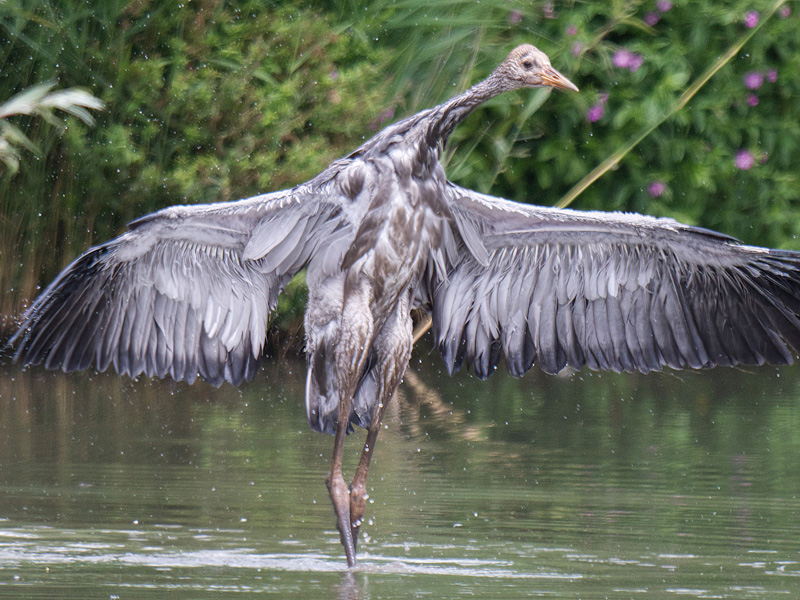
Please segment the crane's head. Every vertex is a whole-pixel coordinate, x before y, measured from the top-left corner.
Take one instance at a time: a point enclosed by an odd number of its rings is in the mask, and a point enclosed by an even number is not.
[[[523,44],[511,51],[507,57],[496,69],[493,76],[499,79],[502,86],[507,90],[522,88],[549,87],[566,90],[579,91],[576,86],[551,66],[549,58],[541,51],[529,44]]]

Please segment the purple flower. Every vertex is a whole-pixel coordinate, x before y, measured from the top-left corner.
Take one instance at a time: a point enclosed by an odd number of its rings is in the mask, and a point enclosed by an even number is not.
[[[649,12],[644,15],[644,22],[649,26],[655,26],[660,20],[660,15],[656,12]]]
[[[744,17],[744,23],[747,28],[755,28],[759,21],[759,13],[756,11],[748,11]]]
[[[583,49],[583,44],[580,42],[575,42],[571,47],[571,54],[575,57],[579,57]]]
[[[643,56],[639,54],[631,52],[626,49],[620,49],[613,54],[612,62],[616,68],[627,68],[632,72],[636,72],[639,69],[643,62]]]
[[[757,71],[750,71],[743,76],[743,82],[746,88],[753,90],[759,89],[762,85],[764,79],[763,74]]]
[[[599,120],[604,116],[605,112],[605,107],[603,103],[598,103],[591,106],[587,111],[585,117],[588,122],[593,123]]]
[[[394,108],[388,108],[379,115],[376,120],[370,123],[369,126],[372,131],[377,130],[379,126],[386,122],[394,117]]]
[[[777,81],[777,70],[775,69],[769,69],[771,70],[767,71],[766,77],[769,82],[774,83]]]
[[[662,181],[656,180],[649,185],[647,189],[649,195],[653,198],[657,198],[661,196],[666,190],[666,184]]]
[[[753,155],[750,151],[746,150],[739,150],[736,154],[734,158],[734,165],[739,169],[744,170],[748,170],[752,168],[755,163],[755,159]]]
[[[576,25],[572,24],[567,27],[565,31],[567,35],[572,36],[576,35],[578,30]]]
[[[394,108],[387,108],[378,118],[378,120],[381,124],[393,118],[394,116]]]
[[[672,2],[665,0],[658,0],[656,3],[656,7],[658,11],[663,13],[669,11],[673,6]]]
[[[333,81],[337,81],[338,79],[338,71],[334,69],[329,74],[330,79]]]
[[[787,18],[791,13],[791,9],[789,5],[784,5],[779,9],[778,13],[781,19],[782,18]]]
[[[754,94],[751,93],[746,96],[746,101],[749,106],[754,107],[758,105],[759,101],[758,96]]]
[[[522,19],[522,16],[521,12],[517,11],[511,11],[509,14],[508,19],[510,24],[512,25],[516,25],[520,23]]]
[[[632,55],[630,51],[622,49],[615,52],[612,58],[612,61],[615,67],[622,68],[628,68]]]

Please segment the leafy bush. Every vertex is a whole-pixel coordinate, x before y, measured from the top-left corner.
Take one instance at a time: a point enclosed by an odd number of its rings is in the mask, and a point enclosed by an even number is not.
[[[523,90],[491,101],[457,129],[446,154],[449,177],[469,187],[522,201],[553,205],[582,177],[617,152],[621,160],[578,197],[573,207],[647,212],[719,229],[751,243],[795,248],[800,221],[797,171],[800,131],[800,25],[789,4],[764,0],[717,2],[622,1],[513,3],[506,0],[395,1],[389,0],[302,3],[202,0],[180,4],[158,0],[112,0],[88,4],[59,0],[0,2],[0,61],[15,68],[0,70],[0,101],[42,80],[89,90],[108,105],[93,129],[70,120],[63,138],[47,125],[23,119],[16,123],[43,151],[25,161],[18,175],[0,181],[1,314],[16,314],[25,299],[88,245],[114,236],[130,219],[168,204],[227,200],[302,183],[388,122],[446,99],[486,75],[517,43],[532,42],[549,54],[554,65],[582,89],[579,95]],[[665,119],[693,82],[733,45],[747,42],[678,113]],[[281,305],[295,316],[303,300],[302,286],[292,286],[296,293]],[[653,128],[631,152],[624,148]]]
[[[0,182],[2,196],[1,249],[4,267],[0,272],[3,294],[0,313],[18,313],[21,299],[31,299],[39,282],[48,280],[91,243],[110,238],[135,217],[170,204],[231,200],[296,184],[315,175],[340,154],[342,148],[357,145],[391,103],[384,95],[384,73],[378,66],[384,50],[370,48],[365,40],[335,29],[318,11],[288,7],[276,8],[254,1],[233,7],[215,2],[189,3],[185,9],[172,2],[100,2],[88,9],[69,2],[39,2],[35,12],[28,12],[24,1],[8,0],[1,25],[10,38],[0,49],[0,60],[16,68],[0,73],[0,99],[35,81],[52,80],[63,86],[84,85],[108,105],[94,129],[71,121],[62,138],[32,122],[27,129],[45,150],[12,178]]]
[[[552,94],[542,110],[538,110],[548,92],[520,92],[494,100],[459,127],[451,140],[449,175],[463,185],[521,201],[553,205],[586,173],[655,125],[655,130],[575,200],[574,207],[607,210],[635,210],[721,230],[750,243],[800,249],[796,238],[800,230],[800,187],[797,156],[800,151],[800,82],[794,75],[800,65],[800,26],[788,3],[771,1],[675,2],[648,0],[635,2],[544,2],[521,9],[510,3],[449,2],[437,9],[420,5],[394,21],[395,31],[420,30],[418,17],[424,14],[424,37],[449,50],[447,63],[479,65],[469,76],[445,75],[444,81],[471,82],[486,74],[515,43],[532,42],[548,53],[554,65],[579,86],[581,94]],[[723,65],[682,110],[660,124],[687,88],[725,52],[746,39],[746,45]],[[438,78],[441,65],[434,57],[431,71]]]

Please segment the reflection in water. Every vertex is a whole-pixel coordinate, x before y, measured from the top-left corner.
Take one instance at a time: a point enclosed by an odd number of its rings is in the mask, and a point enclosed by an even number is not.
[[[303,410],[304,364],[288,361],[266,366],[253,383],[239,389],[122,379],[112,375],[64,374],[5,367],[0,387],[0,580],[15,597],[90,597],[105,588],[109,597],[128,589],[169,591],[178,598],[264,591],[287,597],[389,598],[410,596],[563,597],[697,596],[702,597],[794,597],[800,590],[800,499],[800,445],[797,398],[800,369],[717,370],[700,374],[604,375],[583,372],[562,378],[533,373],[519,381],[500,374],[483,383],[465,374],[450,378],[438,372],[438,359],[426,356],[408,375],[389,412],[376,455],[359,569],[347,572],[324,483],[331,439],[308,431]],[[359,431],[348,444],[351,470],[364,435]]]
[[[354,572],[350,571],[345,571],[342,575],[341,581],[336,586],[336,596],[337,600],[362,600],[363,596],[361,586],[357,580]]]

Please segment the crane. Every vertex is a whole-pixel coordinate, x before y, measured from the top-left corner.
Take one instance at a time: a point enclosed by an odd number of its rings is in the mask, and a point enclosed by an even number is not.
[[[215,385],[252,379],[264,348],[269,316],[283,287],[304,268],[309,292],[305,321],[307,372],[305,400],[309,424],[314,430],[335,435],[333,453],[326,481],[349,567],[355,566],[357,537],[365,513],[367,475],[384,411],[405,373],[412,347],[412,309],[431,314],[435,340],[451,373],[466,363],[480,379],[490,376],[502,358],[512,376],[521,376],[535,364],[550,374],[566,368],[648,372],[668,367],[701,369],[719,365],[787,364],[800,348],[800,253],[747,246],[726,235],[665,219],[632,214],[575,211],[520,204],[468,190],[448,181],[439,158],[454,127],[484,101],[512,89],[544,87],[578,91],[576,86],[552,67],[547,56],[531,44],[515,48],[486,79],[448,101],[392,124],[309,181],[291,188],[233,202],[170,207],[137,219],[120,236],[88,250],[65,269],[28,308],[12,341],[17,361],[70,371],[89,368],[193,381],[199,376]],[[367,429],[366,442],[349,486],[343,477],[342,460],[345,436],[355,426]]]

